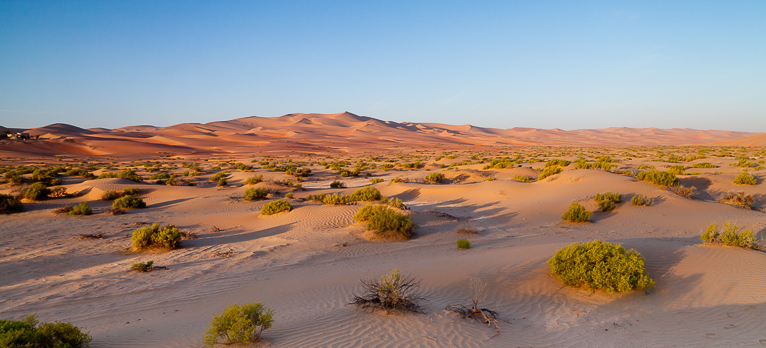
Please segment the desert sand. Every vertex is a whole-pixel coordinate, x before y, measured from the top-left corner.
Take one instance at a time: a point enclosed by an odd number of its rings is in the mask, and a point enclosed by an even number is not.
[[[62,174],[58,178],[74,197],[24,201],[24,212],[0,215],[0,318],[17,320],[35,312],[40,320],[70,322],[93,335],[92,347],[200,347],[208,322],[228,305],[258,301],[275,310],[275,323],[254,346],[297,347],[534,347],[766,346],[766,252],[701,243],[700,236],[709,224],[730,221],[752,231],[761,242],[766,234],[766,187],[762,167],[766,154],[764,133],[718,131],[611,128],[595,130],[496,129],[435,124],[395,123],[344,113],[330,115],[294,114],[272,118],[254,117],[204,124],[184,124],[168,127],[137,126],[114,129],[85,129],[59,124],[28,130],[37,140],[0,142],[1,165],[90,167],[96,176],[130,167],[145,179],[142,183],[117,178],[91,179]],[[546,261],[565,245],[598,239],[639,250],[656,285],[651,290],[614,294],[565,286],[550,273]],[[352,219],[360,204],[333,206],[303,199],[311,193],[350,193],[362,186],[374,186],[386,196],[403,200],[410,218],[420,226],[410,241],[369,241],[364,226]],[[424,314],[388,314],[360,310],[350,303],[362,279],[377,278],[395,269],[419,279]],[[156,222],[175,225],[199,238],[182,240],[179,250],[132,252],[130,234],[137,228]],[[500,332],[444,310],[448,304],[469,303],[469,278],[476,277],[488,284],[485,306],[501,313]],[[691,200],[634,176],[652,166],[658,170],[704,162],[717,168],[687,168],[679,181],[698,190]],[[549,159],[592,160],[605,155],[616,161],[611,170],[579,169],[572,162],[559,174],[537,181],[538,173]],[[127,210],[123,215],[110,215],[111,202],[100,199],[103,191],[137,187],[148,208]],[[573,200],[595,212],[589,222],[576,224],[559,218]],[[292,211],[271,216],[260,216],[261,206],[293,192]],[[623,201],[612,212],[599,212],[592,196],[607,191],[623,194]],[[296,177],[269,169],[265,162],[311,168],[312,173],[295,188]],[[729,191],[742,191],[754,198],[752,210],[718,202]],[[54,215],[53,209],[89,201],[93,216]],[[349,161],[348,171],[364,161],[359,177],[344,177],[321,162]],[[269,199],[245,202],[243,192],[252,186],[272,189]],[[485,168],[495,158],[521,156],[520,165],[511,169]],[[148,177],[163,171],[195,186],[157,184]],[[132,263],[150,260],[169,269],[145,273],[129,272]],[[735,185],[733,179],[746,169],[757,178],[757,185]],[[27,173],[25,185],[0,184],[0,193],[18,195],[31,181]],[[633,206],[629,199],[639,193],[655,199],[651,206]],[[198,163],[200,176],[182,176],[184,163]],[[228,186],[219,187],[208,178],[227,170]],[[447,177],[439,185],[422,178],[438,171]],[[466,235],[455,233],[463,223],[472,226],[478,234]],[[469,250],[456,249],[455,241],[465,237],[473,244]],[[266,181],[245,186],[245,180],[261,173]],[[103,239],[79,239],[79,234],[103,233]],[[740,157],[752,161],[755,167],[738,167]],[[329,188],[333,180],[344,181],[346,188]],[[532,183],[513,181],[514,176],[529,176]],[[398,166],[419,161],[418,169]],[[237,162],[253,168],[236,170]]]

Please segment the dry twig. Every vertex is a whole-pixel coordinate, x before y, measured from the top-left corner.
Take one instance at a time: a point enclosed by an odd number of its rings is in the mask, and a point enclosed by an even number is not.
[[[456,313],[465,319],[475,319],[490,326],[494,325],[498,333],[500,332],[497,316],[500,314],[495,311],[484,308],[479,308],[479,302],[481,301],[487,285],[476,278],[470,278],[470,286],[472,294],[472,307],[468,307],[464,305],[448,305],[445,309]]]

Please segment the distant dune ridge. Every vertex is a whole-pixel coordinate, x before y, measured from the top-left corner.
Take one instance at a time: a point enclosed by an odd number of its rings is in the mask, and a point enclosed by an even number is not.
[[[283,148],[290,146],[290,151],[305,152],[310,149],[332,149],[351,152],[366,148],[392,148],[396,146],[517,145],[623,146],[680,145],[711,145],[766,146],[766,133],[709,130],[640,128],[617,127],[601,129],[586,129],[567,131],[559,129],[515,128],[508,129],[486,128],[469,125],[450,125],[435,123],[417,123],[384,121],[347,112],[335,114],[290,114],[278,117],[248,117],[202,124],[184,123],[166,127],[158,127],[146,125],[130,126],[113,129],[97,128],[85,129],[61,123],[25,130],[15,128],[11,131],[27,131],[34,136],[40,135],[38,140],[24,142],[4,141],[0,146],[0,153],[5,156],[9,153],[36,155],[68,154],[95,155],[142,153],[165,151],[177,153],[231,153],[252,152],[257,147],[277,143]]]

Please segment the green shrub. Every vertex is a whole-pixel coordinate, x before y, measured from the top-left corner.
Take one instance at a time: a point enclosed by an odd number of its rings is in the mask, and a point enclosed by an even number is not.
[[[225,172],[220,172],[216,174],[209,179],[210,182],[218,182],[222,179],[226,179],[228,172],[223,171]]]
[[[161,172],[150,176],[149,180],[166,180],[170,178],[170,174],[164,172]]]
[[[545,167],[555,166],[559,166],[564,167],[568,166],[571,162],[567,160],[559,159],[550,159],[545,165]]]
[[[134,170],[128,169],[123,169],[118,175],[119,178],[122,178],[134,181],[139,182],[143,181],[142,177],[136,174]]]
[[[123,194],[128,195],[135,195],[139,194],[140,191],[139,188],[126,188],[123,190]]]
[[[270,192],[270,190],[266,189],[254,188],[250,188],[245,191],[243,199],[247,201],[251,201],[266,198],[267,196]]]
[[[118,174],[113,172],[103,172],[96,178],[98,179],[113,178],[117,178],[118,176]]]
[[[25,192],[24,197],[31,200],[40,200],[46,197],[50,192],[50,191],[44,183],[37,182],[32,184]]]
[[[512,178],[512,180],[524,183],[530,183],[531,181],[529,177],[525,176],[523,176],[517,175]]]
[[[425,180],[432,183],[440,183],[445,179],[445,175],[442,173],[432,173],[425,176]]]
[[[618,292],[625,292],[632,290],[649,289],[654,285],[654,281],[649,277],[645,269],[644,258],[636,251],[632,249],[627,250],[620,246],[597,240],[590,242],[572,244],[557,251],[548,262],[551,273],[559,278],[565,285],[577,287],[586,286],[594,290],[601,289],[609,293]]]
[[[686,168],[682,165],[674,165],[670,167],[667,172],[671,173],[675,175],[679,175],[683,173],[685,169]]]
[[[404,206],[403,201],[400,199],[395,197],[393,198],[388,198],[385,200],[384,201],[391,206],[397,208],[402,209]]]
[[[103,200],[112,200],[120,197],[122,195],[118,192],[113,190],[107,190],[103,192],[101,198]]]
[[[259,175],[254,176],[247,179],[245,182],[246,185],[254,185],[264,181],[263,175],[259,174]]]
[[[90,205],[86,202],[82,202],[77,205],[76,205],[67,213],[71,216],[73,216],[92,215],[92,211]]]
[[[224,178],[220,178],[217,183],[217,186],[222,187],[226,186],[228,185],[228,181],[227,178],[223,177]]]
[[[730,223],[732,221],[727,221],[724,226],[723,230],[719,230],[716,223],[709,225],[701,237],[701,239],[706,243],[723,244],[729,246],[735,246],[745,248],[760,249],[751,230],[740,231],[738,225]]]
[[[133,232],[131,240],[135,248],[139,250],[149,247],[155,247],[169,249],[175,249],[181,240],[181,234],[178,228],[174,226],[167,226],[161,229],[159,223],[155,223],[150,227],[145,227],[137,229]]]
[[[562,220],[565,220],[576,223],[588,221],[592,214],[593,213],[587,210],[581,205],[577,202],[572,202],[567,211],[561,215]]]
[[[372,178],[374,179],[370,179],[370,181],[372,184],[376,184],[379,183],[384,182],[384,179],[380,178]]]
[[[381,200],[382,195],[378,189],[369,185],[368,187],[364,187],[356,190],[350,195],[350,201],[374,201]]]
[[[4,178],[8,180],[12,185],[18,185],[23,183],[24,181],[22,177],[19,173],[13,171],[9,171],[4,174]]]
[[[26,317],[23,321],[13,321],[0,319],[0,346],[4,347],[15,348],[29,347],[30,348],[42,347],[61,348],[77,348],[88,347],[93,338],[86,333],[81,332],[79,328],[69,323],[63,323],[59,322],[51,323],[41,323],[36,320],[34,314]]]
[[[14,197],[10,195],[4,194],[0,194],[0,213],[6,213],[19,212],[23,210],[23,204]]]
[[[544,168],[539,174],[538,176],[538,180],[542,180],[553,175],[561,173],[563,169],[555,165],[551,166],[549,166]]]
[[[292,199],[294,198],[294,196],[293,192],[288,192],[285,196],[285,198]]]
[[[396,183],[405,182],[404,179],[403,179],[399,177],[396,177],[391,180],[392,183]]]
[[[136,208],[134,209],[146,208],[146,203],[141,199],[137,197],[127,195],[122,197],[115,200],[112,205],[113,208]]]
[[[617,193],[605,192],[607,193],[602,193],[596,194],[594,198],[600,209],[604,212],[608,212],[612,210],[616,207],[616,204],[621,202],[621,198],[622,198],[621,194]]]
[[[676,186],[680,184],[680,180],[672,173],[654,170],[648,171],[639,173],[636,177],[637,179],[650,182],[657,185],[668,186]]]
[[[389,209],[381,205],[368,205],[363,207],[355,214],[354,218],[358,221],[363,222],[367,221],[367,230],[372,230],[376,231],[378,235],[398,239],[409,239],[414,233],[415,225],[410,218],[393,210]]]
[[[700,162],[702,163],[697,163],[692,165],[693,168],[716,168],[719,167],[710,163],[704,162]]]
[[[151,260],[144,263],[145,262],[134,263],[132,264],[131,269],[139,272],[148,272],[152,270],[153,261]]]
[[[733,182],[736,184],[741,185],[745,184],[746,185],[756,185],[757,181],[755,177],[747,172],[748,171],[743,171],[737,176]]]
[[[640,206],[649,206],[653,203],[653,199],[641,194],[637,194],[631,198],[631,202],[633,205]]]
[[[213,319],[210,323],[205,335],[204,344],[211,346],[217,343],[219,338],[224,339],[226,344],[238,342],[245,343],[258,341],[263,331],[271,327],[273,323],[273,317],[274,311],[257,302],[241,305],[230,305],[218,316],[213,315]]]
[[[347,205],[350,201],[350,200],[349,196],[346,196],[335,193],[336,194],[328,194],[330,195],[325,194],[319,195],[321,196],[321,200],[324,204],[331,205]]]
[[[330,187],[333,188],[341,188],[345,187],[345,184],[343,182],[339,181],[336,180],[336,181],[331,182]]]
[[[458,239],[456,243],[458,248],[461,249],[469,249],[471,245],[471,243],[466,239]]]
[[[291,205],[287,202],[283,200],[276,200],[278,201],[273,201],[266,204],[262,207],[261,212],[262,215],[271,215],[287,211],[288,213],[292,209]]]

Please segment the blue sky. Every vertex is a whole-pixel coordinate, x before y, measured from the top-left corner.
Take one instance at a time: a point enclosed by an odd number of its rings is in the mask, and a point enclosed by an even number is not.
[[[0,1],[0,126],[35,127],[60,122],[86,127],[116,127],[139,124],[168,125],[185,122],[208,122],[248,116],[276,116],[296,112],[333,113],[347,111],[384,120],[477,125],[500,128],[523,127],[575,129],[621,126],[766,131],[766,1],[638,1],[634,2],[590,1],[378,1],[374,2],[222,1]]]

